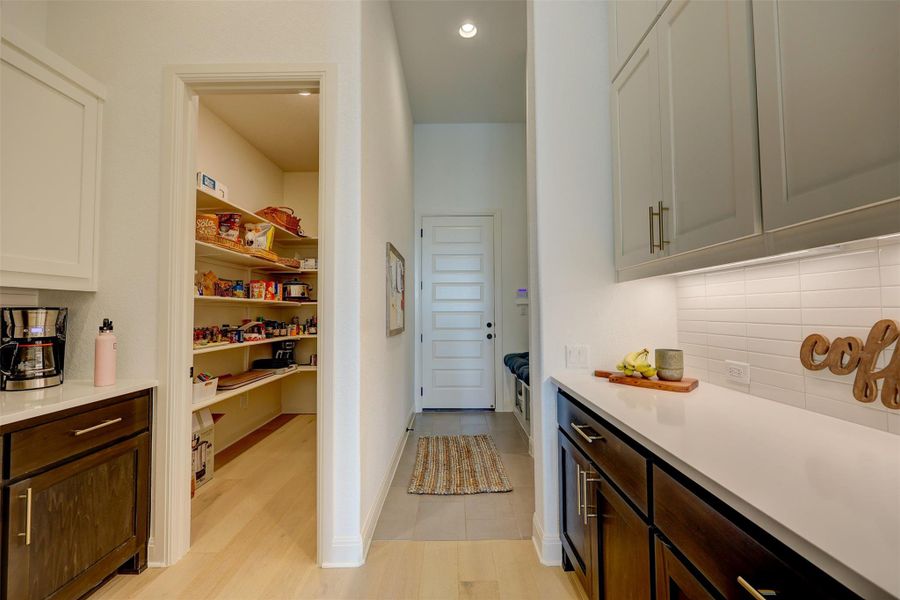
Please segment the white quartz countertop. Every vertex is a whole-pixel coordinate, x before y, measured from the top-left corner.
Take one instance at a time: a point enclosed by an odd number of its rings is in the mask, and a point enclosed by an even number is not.
[[[900,436],[894,435],[703,382],[691,393],[665,392],[614,384],[584,372],[564,371],[550,378],[553,382],[778,539],[866,599],[900,598]]]
[[[123,379],[110,386],[94,387],[92,381],[68,381],[58,386],[37,390],[0,392],[0,426],[84,405],[129,393],[156,387],[158,381],[150,379]]]

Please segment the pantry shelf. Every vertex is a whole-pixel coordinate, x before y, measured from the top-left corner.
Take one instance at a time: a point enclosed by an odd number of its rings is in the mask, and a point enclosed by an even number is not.
[[[217,245],[195,240],[195,256],[199,259],[209,259],[240,267],[248,267],[254,270],[264,272],[282,272],[287,274],[304,273],[303,269],[294,269],[278,263],[221,247]]]
[[[263,378],[243,386],[229,390],[225,390],[218,392],[210,399],[192,405],[192,412],[206,408],[230,398],[269,384],[280,379],[300,373],[306,373],[318,371],[316,366],[299,366],[289,371]]]
[[[274,337],[263,340],[237,343],[213,344],[196,348],[192,351],[194,355],[204,354],[214,352],[267,344],[283,341],[306,339],[313,339],[317,337],[316,334],[301,334],[303,335]]]
[[[195,296],[194,299],[196,303],[210,304],[233,305],[264,306],[285,308],[305,306],[313,306],[317,305],[317,301],[307,301],[303,302],[255,299],[212,296]]]
[[[298,236],[277,224],[231,202],[222,199],[210,194],[199,188],[196,191],[196,205],[198,213],[208,213],[229,212],[241,214],[241,223],[268,223],[273,225],[275,242],[286,245],[313,245],[317,242],[316,238],[311,238]]]

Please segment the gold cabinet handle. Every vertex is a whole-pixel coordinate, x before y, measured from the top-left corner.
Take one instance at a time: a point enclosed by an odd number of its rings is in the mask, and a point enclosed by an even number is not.
[[[111,419],[106,420],[94,426],[83,429],[77,430],[73,430],[72,433],[74,436],[78,436],[112,425],[120,422],[123,420],[120,416],[119,418]]]
[[[737,580],[738,584],[747,591],[754,600],[769,600],[777,596],[777,591],[773,590],[765,589],[758,590],[755,588],[741,576],[737,576]]]
[[[581,486],[582,484],[582,496],[584,504],[583,513],[583,522],[586,526],[588,522],[588,507],[587,480],[587,471],[582,471]]]
[[[601,482],[601,478],[589,477],[588,471],[583,471],[584,498],[584,524],[587,525],[589,519],[598,517],[596,513],[592,514],[589,511],[587,487],[589,483],[597,483]]]
[[[652,205],[648,207],[648,212],[649,234],[649,249],[651,255],[655,253],[656,246],[654,238],[654,234],[653,219],[655,215]]]
[[[586,434],[582,429],[589,429],[589,426],[585,425],[578,425],[571,421],[570,425],[573,429],[578,434],[589,443],[593,443],[593,441],[598,440],[604,441],[604,438],[599,435],[594,435]]]
[[[663,206],[663,201],[658,201],[658,210],[656,214],[658,218],[659,237],[660,239],[658,247],[661,252],[670,242],[665,239],[664,228],[665,213],[669,210],[668,208]]]
[[[581,472],[580,465],[576,462],[576,476],[577,482],[576,486],[577,500],[577,512],[580,517],[582,512],[581,501]]]
[[[18,537],[24,537],[26,546],[30,545],[31,541],[32,508],[32,488],[28,487],[25,493],[18,496],[19,499],[25,500],[26,504],[25,521],[25,533],[18,533]]]

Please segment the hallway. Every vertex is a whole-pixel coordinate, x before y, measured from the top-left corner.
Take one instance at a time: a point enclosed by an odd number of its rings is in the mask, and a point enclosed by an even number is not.
[[[373,541],[365,565],[357,569],[318,569],[315,563],[315,457],[316,417],[300,414],[216,471],[212,481],[199,489],[192,503],[192,548],[178,564],[164,569],[151,568],[136,576],[117,575],[91,598],[102,600],[222,599],[235,600],[276,599],[451,599],[462,598],[557,599],[581,599],[574,576],[556,567],[540,566],[531,539],[468,541]],[[506,456],[529,456],[517,431],[508,429],[504,414],[482,415],[484,423],[463,423],[459,415],[442,414],[422,418],[421,429],[444,433],[490,430],[508,466],[514,487],[523,486],[521,475]],[[406,454],[403,464],[412,467]]]

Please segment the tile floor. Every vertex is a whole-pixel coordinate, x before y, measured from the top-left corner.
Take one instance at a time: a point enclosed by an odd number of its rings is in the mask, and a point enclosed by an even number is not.
[[[420,540],[425,541],[448,540],[530,539],[532,535],[532,518],[534,510],[534,483],[533,461],[528,452],[527,437],[512,413],[470,412],[419,413],[404,449],[399,466],[386,500],[374,536],[374,540]],[[414,466],[417,440],[419,436],[436,435],[471,435],[490,434],[501,455],[502,460],[513,488],[512,492],[448,496],[408,494],[407,489]]]

